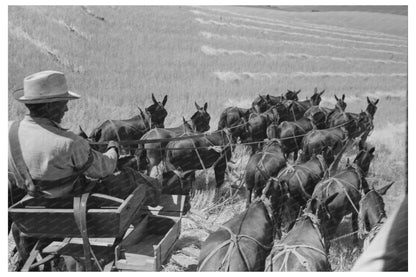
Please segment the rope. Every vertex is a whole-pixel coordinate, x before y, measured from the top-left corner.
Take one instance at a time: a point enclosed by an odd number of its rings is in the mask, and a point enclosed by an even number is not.
[[[297,250],[297,248],[305,248],[313,250],[321,254],[326,258],[326,252],[316,247],[304,244],[290,245],[282,243],[283,244],[278,244],[273,247],[277,251],[281,251],[276,255],[274,257],[273,253],[270,255],[271,261],[267,269],[272,268],[274,262],[280,257],[284,254],[284,259],[280,268],[279,271],[283,271],[282,270],[284,266],[285,271],[288,271],[287,263],[289,258],[289,254],[294,254],[299,261],[307,270],[307,271],[311,271],[309,264],[306,258],[300,254]],[[325,242],[319,227],[320,226],[318,218],[314,214],[308,213],[304,213],[304,215],[298,218],[296,222],[303,220],[307,218],[311,221],[313,229],[317,231],[318,237],[323,249],[325,249]]]
[[[204,260],[199,268],[200,269],[204,267],[208,260],[222,248],[227,245],[229,246],[225,255],[217,271],[225,266],[227,271],[229,270],[231,259],[231,254],[234,246],[236,246],[244,261],[246,267],[248,271],[251,271],[247,256],[241,248],[238,241],[242,238],[246,238],[254,242],[259,246],[265,250],[269,250],[273,247],[267,246],[263,244],[256,239],[250,236],[242,234],[234,234],[230,228],[223,225],[218,227],[226,230],[230,234],[230,238],[220,244],[212,250],[209,254]]]
[[[306,269],[307,271],[311,271],[310,265],[309,264],[306,258],[300,254],[297,250],[299,248],[305,248],[313,250],[321,254],[326,257],[326,253],[320,249],[317,248],[309,245],[303,244],[295,245],[279,244],[274,247],[278,250],[275,251],[280,251],[277,255],[273,255],[273,254],[270,255],[271,259],[271,261],[269,265],[265,270],[266,271],[273,268],[273,263],[279,258],[284,255],[284,259],[280,268],[279,269],[281,272],[284,266],[284,271],[288,271],[287,263],[289,258],[290,254],[293,254]]]
[[[222,130],[218,130],[211,132],[207,132],[202,134],[198,134],[181,137],[177,137],[164,139],[155,139],[133,140],[129,140],[119,141],[117,142],[121,145],[131,145],[151,143],[166,142],[180,140],[190,139],[208,136],[208,135],[213,134],[220,132],[225,132],[224,129],[220,129]],[[350,123],[355,120],[351,120],[339,125],[337,125],[323,130],[329,130],[334,129],[345,126],[346,125]],[[90,146],[91,145],[107,145],[109,141],[95,142],[89,141]],[[246,145],[265,142],[263,141],[255,141],[257,142],[239,143]],[[249,123],[248,122],[228,128],[229,129],[233,129],[237,127],[245,125]],[[304,136],[307,134],[302,134],[304,135],[300,135],[287,138],[286,139],[290,139]],[[239,145],[237,144],[232,144],[235,145]],[[202,147],[205,148],[207,147]]]

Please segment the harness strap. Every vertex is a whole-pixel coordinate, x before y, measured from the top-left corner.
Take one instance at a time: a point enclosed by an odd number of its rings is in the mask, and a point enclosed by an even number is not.
[[[309,245],[304,244],[296,245],[279,244],[273,247],[277,249],[277,251],[281,251],[276,255],[270,254],[271,259],[270,263],[266,270],[268,269],[273,270],[273,265],[275,261],[279,258],[284,255],[284,259],[279,271],[283,271],[282,270],[284,266],[284,271],[288,271],[287,263],[290,255],[291,254],[295,255],[295,256],[299,261],[307,270],[307,271],[311,271],[311,269],[309,264],[306,258],[300,254],[297,250],[299,248],[305,248],[313,250],[321,254],[326,257],[326,253],[320,249],[317,248]]]
[[[31,196],[37,196],[39,195],[33,182],[33,181],[23,157],[19,141],[18,130],[20,125],[20,121],[14,121],[11,125],[9,132],[9,147],[12,161],[17,171],[15,173],[20,175],[24,182],[24,184],[21,184],[17,181],[16,184],[19,188],[25,189]]]
[[[226,254],[223,259],[218,270],[225,267],[228,272],[229,270],[231,259],[231,253],[235,245],[236,246],[245,263],[247,270],[250,271],[250,265],[247,257],[245,253],[239,244],[239,240],[244,237],[249,239],[254,242],[266,251],[271,249],[273,247],[264,245],[254,238],[250,236],[246,235],[238,235],[234,234],[230,228],[223,225],[219,227],[225,230],[230,234],[230,238],[223,242],[213,249],[210,253],[204,260],[199,268],[199,270],[204,267],[208,260],[222,248],[227,245],[229,245]]]
[[[323,184],[327,184],[326,189],[326,193],[328,196],[328,191],[330,186],[333,182],[333,181],[341,186],[345,193],[352,206],[357,213],[358,214],[359,214],[359,210],[358,209],[352,200],[345,187],[345,185],[348,185],[359,193],[359,190],[355,188],[355,186],[348,182],[344,180],[342,182],[339,178],[331,177],[331,178],[323,182]]]
[[[87,201],[90,194],[91,193],[87,192],[80,195],[75,196],[73,204],[74,208],[74,215],[75,221],[80,231],[82,238],[83,242],[84,258],[85,259],[84,264],[87,272],[92,270],[91,261],[91,256],[93,257],[95,262],[100,270],[103,271],[93,251],[89,242],[87,230],[87,218],[86,220],[87,212]]]

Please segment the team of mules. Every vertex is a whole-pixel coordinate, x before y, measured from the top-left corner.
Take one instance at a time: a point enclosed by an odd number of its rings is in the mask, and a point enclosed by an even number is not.
[[[168,113],[165,108],[167,96],[159,103],[152,94],[153,104],[143,111],[139,108],[140,114],[126,120],[106,120],[88,136],[81,130],[80,134],[92,142],[104,142],[93,146],[102,152],[108,140],[124,141],[139,141],[129,147],[128,155],[121,158],[118,163],[118,168],[129,167],[152,174],[154,168],[162,166],[164,191],[176,191],[179,183],[189,191],[195,176],[194,171],[214,168],[217,189],[224,183],[226,169],[236,143],[251,145],[251,155],[247,164],[244,177],[247,191],[246,210],[225,223],[204,242],[200,253],[198,271],[311,271],[330,270],[328,259],[328,250],[336,229],[345,215],[352,214],[353,231],[358,231],[361,240],[373,234],[385,219],[384,204],[381,196],[391,185],[380,191],[375,190],[366,180],[375,149],[366,146],[366,139],[373,128],[373,121],[378,102],[367,98],[367,109],[357,114],[346,111],[345,94],[340,99],[335,95],[336,105],[331,109],[319,106],[325,89],[319,93],[316,87],[309,99],[299,102],[298,95],[300,91],[289,91],[282,96],[260,95],[254,100],[251,108],[228,107],[220,115],[218,129],[207,133],[210,128],[210,116],[207,103],[202,107],[195,102],[196,111],[187,121],[184,117],[182,125],[171,128],[164,128],[164,121]],[[338,169],[338,164],[345,150],[358,141],[359,151],[352,163]],[[282,224],[284,220],[288,225],[287,235],[282,238]],[[289,219],[282,216],[284,210],[291,210],[293,216]]]
[[[366,179],[376,148],[367,146],[366,139],[373,128],[373,121],[378,100],[372,101],[367,97],[367,109],[357,114],[346,111],[345,95],[339,98],[335,96],[336,104],[333,110],[319,106],[320,98],[324,91],[318,93],[316,89],[310,100],[298,101],[296,93],[291,95],[292,99],[287,100],[284,96],[273,99],[269,96],[258,96],[250,109],[241,109],[237,107],[229,107],[221,115],[219,129],[236,127],[237,123],[247,127],[241,129],[245,132],[243,142],[259,142],[253,149],[246,167],[245,178],[247,193],[246,210],[219,227],[217,231],[211,234],[203,244],[199,258],[198,271],[330,271],[331,267],[328,258],[330,244],[342,219],[351,213],[352,233],[356,244],[358,232],[360,239],[370,241],[386,218],[382,196],[392,184],[376,191]],[[352,146],[358,144],[358,151],[353,162],[337,168],[346,149],[353,150]],[[287,233],[282,237],[282,222],[288,218],[283,219],[282,215],[285,209],[296,215],[289,220]],[[270,244],[264,242],[270,240],[270,235],[274,235]]]

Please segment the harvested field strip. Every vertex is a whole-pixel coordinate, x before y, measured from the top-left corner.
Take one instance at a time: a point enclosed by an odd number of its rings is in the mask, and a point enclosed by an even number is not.
[[[337,49],[364,51],[379,53],[393,54],[398,55],[402,55],[407,57],[407,54],[402,52],[390,50],[375,49],[369,48],[352,47],[348,47],[330,44],[318,43],[309,42],[293,41],[280,40],[266,39],[261,39],[254,37],[245,36],[229,35],[225,35],[214,33],[202,31],[201,30],[200,35],[207,39],[236,40],[240,40],[250,42],[248,41],[255,42],[264,42],[273,44],[288,45],[314,46],[321,47],[325,47]]]
[[[90,40],[91,38],[91,36],[84,33],[78,30],[78,28],[77,28],[71,24],[67,24],[66,22],[61,19],[57,20],[53,19],[52,20],[63,26],[71,32],[78,36],[79,37],[86,40]]]
[[[407,39],[402,36],[387,34],[384,33],[357,29],[340,27],[338,26],[331,26],[322,24],[306,23],[302,21],[294,20],[291,18],[285,18],[284,20],[272,19],[261,17],[244,14],[216,8],[205,8],[203,9],[208,10],[230,14],[247,18],[255,19],[263,21],[266,21],[274,23],[282,23],[284,24],[289,22],[296,25],[308,27],[309,29],[316,30],[327,30],[346,33],[355,34],[371,35],[379,37],[381,36],[386,37],[400,39],[407,41]]]
[[[386,46],[402,48],[407,48],[407,44],[394,44],[388,43],[370,42],[355,40],[337,38],[326,36],[313,35],[311,34],[296,32],[289,32],[285,31],[253,26],[247,25],[242,24],[228,23],[212,20],[205,20],[201,18],[195,18],[195,20],[201,24],[208,25],[215,25],[219,26],[236,28],[254,30],[264,32],[280,33],[295,36],[309,37],[321,40],[327,40],[343,42],[349,42],[359,44],[375,45],[382,46]]]
[[[85,6],[81,6],[81,9],[87,14],[101,21],[105,21],[104,17],[99,16],[95,14],[89,9]]]
[[[278,54],[268,53],[264,53],[257,51],[232,50],[226,49],[219,49],[204,45],[201,47],[201,51],[205,54],[209,56],[228,55],[237,55],[254,56],[274,59],[285,58],[313,59],[321,59],[337,61],[346,62],[370,62],[388,64],[400,64],[407,65],[407,62],[403,62],[390,60],[377,59],[365,58],[345,57],[323,56],[317,56],[311,55],[304,53],[282,53]]]
[[[73,64],[66,58],[59,54],[58,50],[54,49],[43,42],[31,37],[29,34],[19,27],[14,25],[9,21],[9,34],[19,39],[23,39],[27,41],[33,45],[43,53],[51,57],[54,61],[63,66],[67,68],[73,72],[80,73],[84,72],[83,66],[77,66]]]
[[[300,30],[308,32],[313,32],[324,33],[339,36],[354,38],[370,40],[375,40],[395,42],[403,42],[407,43],[407,39],[390,38],[386,38],[377,36],[362,35],[358,34],[345,34],[338,32],[331,31],[325,30],[320,30],[303,27],[285,24],[272,22],[261,20],[248,19],[248,18],[232,16],[228,16],[226,19],[237,20],[250,23],[261,24],[271,26],[277,26],[286,28],[291,29]],[[210,17],[217,16],[216,14],[212,14],[201,12],[196,13],[199,15]]]
[[[35,7],[27,7],[30,9],[38,13],[38,14],[51,21],[66,28],[68,30],[73,33],[77,36],[83,39],[87,40],[91,40],[91,35],[87,34],[86,33],[79,30],[79,28],[75,27],[73,24],[69,23],[70,24],[66,23],[63,19],[56,19],[49,16],[39,9]]]
[[[407,78],[407,73],[376,74],[372,73],[354,72],[302,72],[284,73],[270,72],[272,73],[254,72],[242,72],[238,73],[230,71],[216,71],[212,73],[216,76],[217,80],[218,79],[225,82],[236,82],[251,79],[259,80],[260,79],[267,79],[281,77],[295,78],[298,77],[346,77],[359,78],[380,77],[387,78],[392,77],[396,78],[399,77],[403,78]]]

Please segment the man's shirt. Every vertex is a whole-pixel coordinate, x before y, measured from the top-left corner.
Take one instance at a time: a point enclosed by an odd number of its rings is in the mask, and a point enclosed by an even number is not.
[[[72,132],[64,129],[49,119],[32,117],[27,115],[21,122],[18,132],[19,141],[24,161],[33,180],[58,180],[70,176],[78,169],[82,168],[86,163],[91,152],[93,156],[93,161],[91,166],[84,173],[84,175],[93,178],[102,178],[112,174],[116,167],[117,159],[117,153],[113,148],[103,154],[91,149],[88,142],[86,140]],[[9,167],[10,165],[10,152],[9,150]],[[9,122],[9,132],[10,130],[11,122]]]

